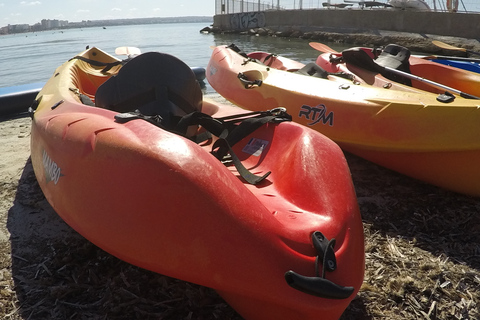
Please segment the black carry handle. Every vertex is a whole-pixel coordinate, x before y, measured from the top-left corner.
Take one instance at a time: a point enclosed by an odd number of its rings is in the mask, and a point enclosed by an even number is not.
[[[325,278],[325,273],[336,271],[337,265],[334,249],[335,241],[334,237],[330,240],[325,237],[320,231],[314,231],[311,236],[313,245],[318,254],[315,261],[315,276],[311,277],[301,275],[291,270],[287,271],[284,276],[287,283],[293,288],[308,294],[323,298],[334,299],[345,299],[351,296],[354,291],[354,287],[343,287]],[[319,270],[320,262],[322,266],[322,270],[321,277]]]
[[[323,298],[334,299],[345,299],[351,296],[354,291],[354,287],[344,287],[336,284],[331,281],[324,278],[318,277],[311,277],[303,276],[295,272],[290,270],[285,273],[285,278],[288,284],[292,287],[298,290],[308,294]]]

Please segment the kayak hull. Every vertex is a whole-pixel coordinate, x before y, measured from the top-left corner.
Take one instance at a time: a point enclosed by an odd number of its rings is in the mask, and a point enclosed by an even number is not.
[[[279,70],[262,63],[248,60],[225,46],[220,46],[214,50],[207,69],[207,79],[214,89],[227,99],[240,106],[254,110],[283,106],[293,115],[294,121],[310,127],[324,134],[336,142],[345,150],[366,158],[381,165],[407,175],[450,190],[480,197],[479,140],[480,128],[476,125],[480,119],[480,103],[476,100],[466,99],[459,97],[448,103],[437,101],[437,94],[398,84],[377,87],[364,82],[356,82],[336,76],[329,75],[327,79],[304,75],[286,70]],[[250,84],[239,80],[239,73],[250,80]],[[440,168],[448,163],[449,171]],[[287,58],[280,57],[286,66]],[[261,80],[260,85],[254,84],[255,80]]]
[[[125,261],[152,271],[216,289],[245,319],[317,319],[319,314],[325,315],[324,319],[338,319],[358,290],[363,280],[364,264],[363,229],[353,186],[347,164],[339,147],[329,139],[311,130],[291,122],[267,123],[232,147],[246,168],[257,174],[271,173],[266,180],[256,186],[245,183],[233,166],[226,166],[210,154],[212,140],[199,144],[140,119],[122,123],[115,121],[117,112],[81,104],[71,87],[79,88],[78,82],[94,80],[97,87],[111,76],[98,74],[94,68],[78,61],[70,61],[60,67],[38,95],[39,106],[34,113],[32,127],[31,155],[34,171],[44,194],[57,213],[71,226],[94,244]],[[326,275],[327,279],[341,286],[353,287],[353,293],[346,299],[321,298],[301,292],[289,286],[283,277],[288,270],[314,277],[315,252],[310,235],[318,229],[329,239],[336,238],[335,252],[338,268]],[[247,112],[235,107],[221,106],[205,100],[201,111],[220,117]],[[113,59],[95,47],[81,54],[86,57],[107,61]],[[94,87],[84,84],[82,93],[95,97]],[[263,141],[263,148],[256,148],[252,141]],[[79,76],[82,71],[90,77]]]

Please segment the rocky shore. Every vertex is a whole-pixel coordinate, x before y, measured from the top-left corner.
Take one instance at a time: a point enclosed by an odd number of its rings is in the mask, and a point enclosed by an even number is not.
[[[412,51],[438,55],[461,56],[468,56],[464,51],[456,50],[446,50],[438,47],[431,43],[434,40],[438,40],[459,48],[480,52],[480,42],[474,39],[428,34],[387,31],[381,30],[364,30],[342,29],[320,28],[313,30],[312,28],[303,30],[301,27],[289,28],[255,28],[243,31],[233,30],[223,30],[217,27],[206,27],[200,32],[217,33],[236,33],[260,36],[264,36],[292,38],[300,38],[312,41],[325,42],[331,42],[349,44],[353,46],[366,46],[370,47],[379,46],[379,47],[393,43],[407,47]]]

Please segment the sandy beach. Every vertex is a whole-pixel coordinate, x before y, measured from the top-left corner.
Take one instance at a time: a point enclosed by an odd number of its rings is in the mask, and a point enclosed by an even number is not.
[[[123,262],[99,249],[80,236],[60,219],[45,199],[36,181],[29,158],[30,117],[0,121],[0,319],[242,319],[213,290],[146,271]],[[364,223],[366,258],[365,282],[361,290],[341,319],[480,319],[480,200],[437,188],[398,174],[351,155],[347,155]]]

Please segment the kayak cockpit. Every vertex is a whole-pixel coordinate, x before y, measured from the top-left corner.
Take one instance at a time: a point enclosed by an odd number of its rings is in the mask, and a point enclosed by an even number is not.
[[[98,87],[119,71],[122,65],[122,61],[115,58],[96,48],[93,48],[83,53],[72,58],[75,62],[69,70],[73,88],[75,88],[94,102],[96,91]]]

